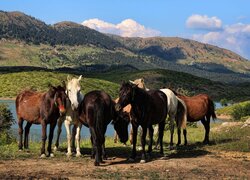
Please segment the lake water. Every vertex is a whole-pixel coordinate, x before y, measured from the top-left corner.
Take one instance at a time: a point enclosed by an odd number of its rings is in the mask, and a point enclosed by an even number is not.
[[[31,141],[40,141],[41,139],[41,125],[37,125],[33,124],[30,129],[30,133],[29,136]],[[15,105],[15,101],[11,100],[0,100],[0,103],[3,103],[8,105],[15,119],[16,121],[17,120],[16,111]],[[90,135],[89,128],[82,126],[81,134],[81,138],[86,138],[90,137]],[[109,124],[107,128],[106,135],[106,136],[110,136],[110,137],[114,135],[114,130],[113,125]],[[17,121],[16,122],[13,126],[12,124],[12,131],[15,137],[18,138],[18,126]],[[61,133],[60,140],[66,140],[67,136],[66,131],[64,124],[63,124]],[[55,140],[57,133],[57,125],[54,132],[54,140]],[[24,120],[23,128],[25,127],[26,123]],[[48,137],[49,129],[49,128],[47,128],[47,135]]]
[[[40,141],[41,139],[41,125],[32,125],[30,130],[30,134],[29,137],[31,141]],[[11,100],[0,100],[0,103],[4,103],[8,105],[15,119],[16,120],[17,120],[15,104],[15,101]],[[83,125],[81,132],[81,136],[82,138],[86,138],[90,137],[90,133],[88,128],[84,126]],[[114,130],[113,125],[109,124],[107,128],[106,135],[106,136],[113,137],[114,133]],[[12,127],[12,131],[15,137],[18,138],[18,125],[16,122]],[[62,140],[66,140],[66,131],[64,125],[64,123],[62,127],[62,132],[60,138]],[[57,132],[57,126],[56,126],[54,134],[54,140],[55,140]],[[218,120],[214,121],[212,119],[211,123],[218,123],[222,121],[217,119]],[[214,103],[216,104],[216,108],[220,108],[222,104],[218,103]],[[49,129],[48,127],[47,130],[47,134],[48,136]],[[25,121],[23,127],[24,128],[26,124],[26,122]],[[200,124],[200,121],[199,122]]]

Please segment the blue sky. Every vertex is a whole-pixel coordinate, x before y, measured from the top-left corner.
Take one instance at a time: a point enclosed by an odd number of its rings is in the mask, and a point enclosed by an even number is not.
[[[53,24],[65,20],[84,24],[102,32],[115,33],[124,36],[139,36],[143,37],[154,36],[178,36],[192,39],[226,48],[238,53],[244,57],[250,59],[250,1],[246,0],[122,0],[74,0],[70,1],[60,0],[0,0],[0,10],[9,11],[21,11],[27,14],[35,17],[49,24]]]

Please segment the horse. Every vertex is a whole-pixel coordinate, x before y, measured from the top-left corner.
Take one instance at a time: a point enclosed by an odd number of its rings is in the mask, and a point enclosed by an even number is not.
[[[115,103],[108,94],[103,91],[94,90],[90,92],[85,95],[83,100],[80,105],[79,110],[79,121],[89,128],[91,136],[92,150],[92,156],[90,157],[95,158],[94,166],[99,166],[105,157],[106,159],[105,146],[105,135],[108,124],[113,120],[112,122],[121,142],[125,144],[128,139],[128,126],[129,122],[128,115],[125,113],[115,111]]]
[[[195,96],[190,97],[182,95],[174,91],[173,91],[177,96],[185,102],[187,109],[187,120],[188,122],[192,122],[201,121],[205,129],[205,136],[203,142],[205,144],[209,144],[209,138],[210,124],[210,120],[211,116],[214,120],[216,117],[214,103],[210,97],[206,94],[199,94]],[[185,129],[184,128],[183,132],[185,143],[183,144],[187,145],[187,130]],[[178,139],[180,139],[180,136],[181,132],[182,131],[178,130]]]
[[[66,93],[68,97],[66,103],[66,112],[64,117],[59,118],[58,123],[57,139],[56,141],[54,150],[57,150],[59,146],[59,139],[61,132],[62,127],[62,123],[64,122],[67,134],[67,142],[68,146],[67,151],[67,156],[71,156],[72,154],[72,149],[75,149],[75,140],[77,145],[76,151],[76,155],[77,157],[81,156],[80,147],[80,133],[82,125],[79,120],[79,117],[78,108],[83,99],[83,95],[81,91],[80,81],[82,77],[80,74],[79,78],[75,78],[71,79],[68,75],[67,80]],[[74,126],[73,125],[72,135],[71,132],[71,127],[72,123]]]
[[[167,99],[166,95],[162,92],[158,90],[152,90],[146,91],[140,88],[135,85],[128,82],[126,83],[123,82],[120,88],[119,93],[119,100],[115,107],[118,112],[123,109],[126,105],[131,104],[132,108],[132,113],[135,118],[132,118],[133,140],[133,147],[131,155],[128,161],[134,161],[136,156],[136,150],[137,134],[138,126],[140,125],[142,129],[142,133],[141,140],[142,150],[141,163],[146,163],[145,144],[145,140],[147,132],[147,128],[149,128],[149,132],[150,140],[148,149],[148,153],[152,153],[153,130],[152,124],[159,124],[159,127],[164,129],[165,124],[165,120],[167,116]],[[163,154],[163,147],[162,145],[163,133],[159,133],[161,149],[160,147],[160,153]],[[159,131],[162,132],[164,131]]]
[[[19,137],[20,135],[19,144],[19,150],[23,150],[23,121],[26,119],[27,123],[25,127],[24,148],[28,150],[28,137],[31,125],[34,124],[42,124],[42,141],[41,156],[42,158],[46,157],[45,150],[45,144],[47,137],[46,132],[47,124],[50,124],[49,141],[47,149],[48,151],[48,156],[54,156],[51,150],[51,145],[53,137],[54,129],[57,123],[57,119],[65,113],[66,96],[65,91],[65,87],[58,86],[56,87],[50,86],[49,90],[44,93],[35,91],[27,90],[23,91],[17,95],[16,100],[16,109],[19,128]]]
[[[181,128],[185,129],[186,128],[187,116],[187,109],[185,104],[184,101],[177,97],[172,91],[172,90],[164,88],[165,89],[160,89],[167,97],[168,101],[167,102],[168,112],[170,123],[170,149],[173,149],[173,143],[174,125],[174,121],[176,121],[176,122],[178,130],[179,132]],[[130,83],[138,85],[138,87],[142,88],[146,90],[150,90],[147,88],[146,89],[145,83],[143,78],[142,78],[131,81],[130,79]],[[180,145],[181,141],[178,137],[178,140],[177,145]],[[156,148],[157,150],[158,146],[159,142],[157,142]],[[159,137],[158,140],[159,141]]]

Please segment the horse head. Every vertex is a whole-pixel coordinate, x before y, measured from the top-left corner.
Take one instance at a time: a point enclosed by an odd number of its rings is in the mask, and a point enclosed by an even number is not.
[[[118,135],[121,142],[125,144],[127,142],[128,138],[128,126],[130,121],[129,114],[125,112],[117,112],[117,115],[113,120],[112,124],[114,125],[114,129],[115,129]]]
[[[76,78],[70,79],[68,75],[67,80],[66,92],[70,101],[72,110],[74,110],[74,111],[78,109],[79,105],[83,98],[82,97],[81,90],[80,81],[82,77],[83,76],[79,76],[79,78]]]
[[[130,83],[136,85],[140,88],[145,90],[149,90],[150,89],[146,88],[145,83],[143,78],[138,78],[140,79],[137,79],[133,81],[129,80]]]
[[[58,108],[61,116],[62,115],[66,112],[66,102],[67,96],[65,92],[65,87],[63,87],[59,85],[60,86],[54,87],[55,86],[50,86],[50,88],[49,93],[53,95],[54,101],[54,103]]]
[[[133,101],[135,93],[135,90],[134,89],[138,86],[136,85],[131,83],[127,83],[123,82],[120,88],[119,93],[119,99],[115,106],[115,108],[118,112],[119,111],[127,105],[131,103],[131,101]]]

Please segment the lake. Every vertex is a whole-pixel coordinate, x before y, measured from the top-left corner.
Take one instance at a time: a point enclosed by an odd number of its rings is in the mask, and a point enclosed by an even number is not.
[[[30,130],[30,134],[29,137],[31,141],[40,141],[41,139],[41,126],[39,125],[32,125]],[[8,105],[15,119],[16,120],[17,120],[15,104],[15,101],[13,100],[0,100],[0,103],[3,103]],[[84,138],[89,138],[90,136],[89,130],[87,127],[83,126],[81,132],[81,137]],[[114,133],[114,130],[113,125],[109,124],[107,128],[106,135],[106,136],[113,137]],[[16,122],[12,127],[12,131],[15,137],[18,138],[18,125]],[[62,130],[62,132],[60,138],[62,140],[66,140],[67,136],[65,128],[63,123]],[[218,120],[214,121],[212,119],[211,123],[218,123],[222,121],[217,119]],[[56,126],[54,134],[54,141],[57,133],[57,126]],[[216,102],[216,108],[220,108],[221,106],[221,104]],[[26,123],[24,122],[23,128],[25,127]],[[47,133],[49,132],[49,128],[47,128]],[[200,124],[200,121],[199,122]]]
[[[31,141],[40,141],[41,139],[41,125],[37,125],[33,124],[30,129],[30,134],[29,136]],[[15,119],[16,121],[17,119],[16,112],[15,101],[13,100],[0,100],[0,103],[3,103],[8,105]],[[89,128],[82,126],[81,134],[81,138],[86,138],[90,137],[90,135]],[[114,133],[114,130],[113,125],[109,124],[107,128],[106,135],[107,136],[113,137]],[[18,125],[16,122],[13,126],[12,124],[12,131],[15,137],[18,138]],[[62,132],[60,138],[62,140],[66,140],[67,136],[66,131],[64,124],[63,124],[62,128]],[[54,134],[54,141],[57,134],[57,126],[56,126]],[[24,120],[23,128],[25,127],[26,123]],[[48,137],[49,129],[49,128],[47,128],[47,135]]]

